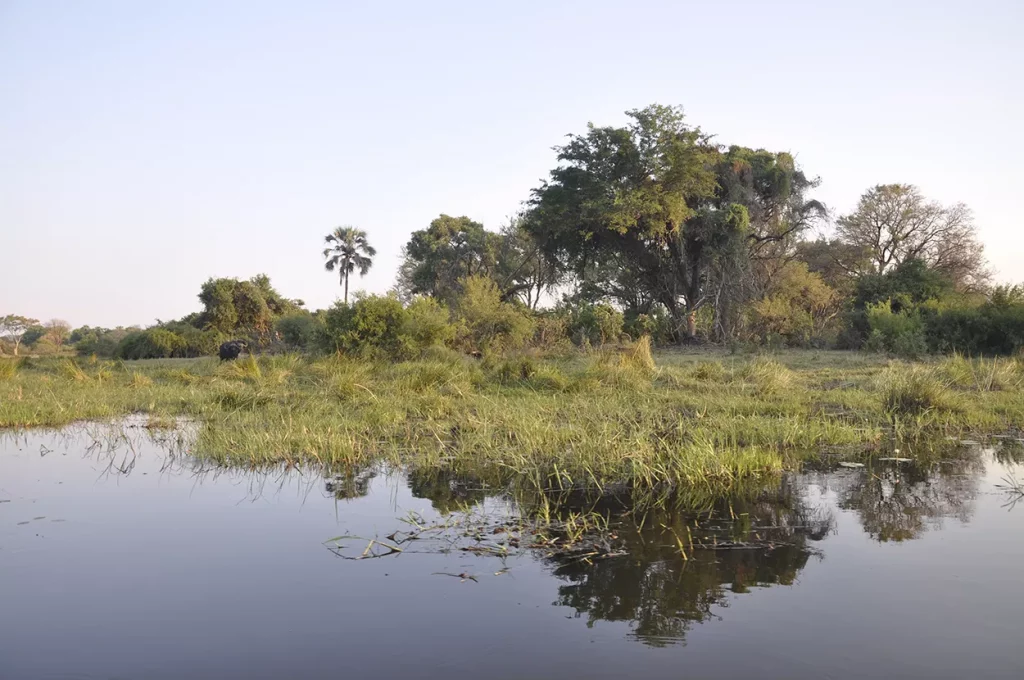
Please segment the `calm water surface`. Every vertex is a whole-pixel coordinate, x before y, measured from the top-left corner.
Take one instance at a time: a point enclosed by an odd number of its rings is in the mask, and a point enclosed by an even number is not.
[[[965,446],[956,459],[924,467],[892,462],[789,476],[751,502],[724,501],[704,517],[660,516],[619,536],[629,555],[588,564],[558,562],[533,551],[503,559],[425,544],[382,559],[343,560],[323,542],[339,535],[382,537],[409,526],[398,519],[417,512],[424,522],[441,521],[452,508],[477,505],[475,512],[501,513],[504,503],[466,485],[425,473],[407,476],[369,472],[333,480],[308,472],[203,471],[187,458],[174,457],[139,428],[111,448],[107,434],[92,428],[0,437],[0,679],[119,678],[129,679],[382,677],[413,678],[1016,678],[1024,677],[1024,505],[1010,508],[1001,478],[1024,473],[1013,461],[1021,451]],[[690,530],[716,545],[715,550],[694,550],[683,560],[673,537]],[[344,538],[341,554],[360,555],[364,543]]]

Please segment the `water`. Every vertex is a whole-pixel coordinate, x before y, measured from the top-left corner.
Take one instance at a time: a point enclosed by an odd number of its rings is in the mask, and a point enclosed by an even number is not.
[[[721,500],[712,515],[693,521],[676,514],[652,515],[642,529],[621,530],[614,544],[630,554],[589,564],[545,558],[540,550],[514,551],[505,559],[457,550],[477,539],[463,536],[444,553],[444,541],[411,541],[403,554],[363,560],[344,560],[323,541],[339,535],[382,538],[408,525],[397,519],[415,511],[424,523],[443,520],[446,511],[478,502],[492,516],[507,504],[470,485],[420,472],[412,478],[368,472],[332,481],[308,472],[204,471],[186,457],[171,455],[139,428],[112,447],[94,442],[110,433],[80,430],[4,437],[0,442],[0,679],[45,678],[300,678],[315,677],[490,678],[754,677],[761,678],[1024,678],[1023,506],[1010,508],[1001,478],[1024,473],[1004,452],[968,446],[956,459],[922,469],[904,462],[792,475],[752,500]],[[674,536],[719,548],[690,550],[683,561]],[[360,556],[365,542],[345,538],[341,555]],[[503,539],[497,534],[482,539],[491,546]]]

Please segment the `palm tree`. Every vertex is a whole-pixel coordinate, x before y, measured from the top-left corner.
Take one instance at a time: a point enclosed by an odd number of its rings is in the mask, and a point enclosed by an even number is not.
[[[376,250],[369,245],[365,231],[349,226],[335,228],[333,232],[325,237],[325,242],[334,245],[324,249],[323,255],[327,260],[325,266],[327,271],[339,270],[340,282],[344,287],[344,300],[347,305],[349,275],[358,268],[360,276],[365,276],[372,265],[372,257],[376,255]]]

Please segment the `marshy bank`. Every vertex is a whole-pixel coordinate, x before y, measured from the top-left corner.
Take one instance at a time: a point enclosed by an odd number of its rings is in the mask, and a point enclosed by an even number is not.
[[[769,355],[736,355],[708,351],[651,353],[645,343],[600,351],[514,355],[477,360],[445,349],[431,350],[418,360],[383,364],[340,357],[313,360],[296,355],[246,357],[234,362],[196,359],[113,362],[67,359],[6,361],[0,371],[0,428],[41,427],[142,414],[151,428],[165,426],[184,416],[198,427],[188,454],[215,464],[253,468],[281,463],[351,470],[380,464],[438,469],[538,491],[586,490],[668,494],[724,491],[822,458],[860,463],[882,456],[932,460],[952,441],[996,435],[1017,438],[1024,418],[1024,361],[1017,359],[969,359],[958,357],[911,363],[846,352],[793,351]]]
[[[869,456],[859,468],[823,458],[802,470],[748,479],[729,490],[637,507],[628,495],[575,490],[553,495],[495,487],[499,481],[430,466],[323,468],[277,462],[257,468],[224,465],[188,454],[195,434],[138,419],[126,423],[8,432],[0,438],[0,598],[0,677],[270,678],[387,672],[409,677],[478,677],[483,666],[490,677],[708,677],[1019,677],[1024,670],[1015,623],[1024,604],[1017,584],[1024,548],[1018,539],[1024,517],[1006,480],[1024,480],[1024,447],[1009,437],[987,445],[953,442],[932,460]]]

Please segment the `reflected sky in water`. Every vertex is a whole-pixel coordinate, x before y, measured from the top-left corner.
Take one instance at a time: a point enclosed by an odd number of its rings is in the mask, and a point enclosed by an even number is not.
[[[376,470],[334,472],[207,470],[174,451],[174,438],[131,427],[123,439],[96,425],[62,433],[4,434],[0,451],[0,678],[282,678],[367,675],[418,678],[825,677],[1024,678],[1024,654],[1018,630],[1024,595],[1018,584],[1024,557],[1024,507],[1007,508],[1008,495],[997,486],[1008,473],[1024,478],[1017,449],[964,449],[953,458],[925,466],[884,463],[788,476],[755,494],[718,500],[705,513],[648,512],[641,518],[607,506],[617,524],[615,544],[628,555],[591,563],[553,559],[533,550],[501,559],[462,552],[425,550],[374,560],[340,560],[323,542],[338,535],[387,536],[410,511],[430,522],[464,510],[501,512],[508,500],[489,497],[483,482],[422,469],[402,476]],[[443,574],[472,574],[475,582]]]

